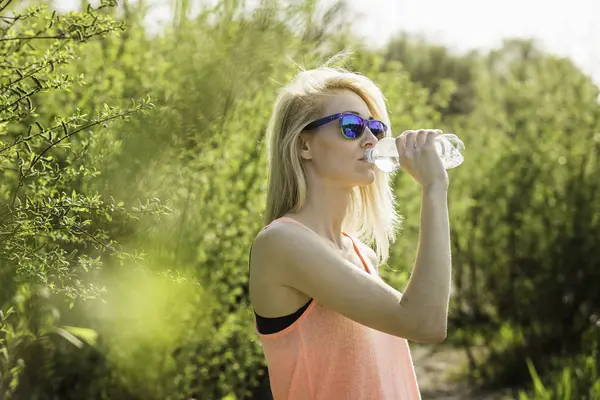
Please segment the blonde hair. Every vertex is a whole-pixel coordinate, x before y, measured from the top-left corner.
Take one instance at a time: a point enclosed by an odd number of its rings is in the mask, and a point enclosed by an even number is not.
[[[307,184],[305,171],[298,149],[299,136],[305,126],[312,121],[321,117],[322,101],[323,97],[338,89],[345,89],[353,91],[363,99],[374,117],[381,120],[389,127],[386,136],[390,136],[392,132],[384,96],[378,87],[368,78],[340,67],[331,67],[326,65],[310,70],[302,69],[290,83],[281,89],[275,102],[267,130],[268,185],[264,222],[265,226],[289,212],[296,212],[303,207],[307,196]],[[380,265],[388,260],[390,244],[395,240],[396,231],[400,224],[400,219],[395,210],[395,199],[388,174],[376,169],[376,177],[373,183],[367,186],[354,188],[345,219],[342,224],[343,231],[354,236],[367,245],[375,244],[375,250]]]

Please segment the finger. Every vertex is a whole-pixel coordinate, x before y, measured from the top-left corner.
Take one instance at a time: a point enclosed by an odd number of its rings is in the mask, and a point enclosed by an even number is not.
[[[426,140],[425,145],[427,147],[431,147],[434,145],[436,138],[443,132],[440,130],[430,130],[426,136]]]
[[[425,138],[425,147],[432,147],[435,142],[435,139],[438,137],[439,133],[437,132],[442,132],[438,129],[435,129],[428,132]]]
[[[406,149],[405,145],[406,143],[406,132],[403,132],[402,134],[397,137],[396,138],[395,140],[397,149],[400,156],[401,154],[401,156],[405,153]]]
[[[406,136],[406,151],[413,151],[416,145],[416,136],[417,132],[415,131],[409,131]]]
[[[409,130],[405,130],[407,131],[402,132],[402,134],[397,137],[396,140],[399,151],[402,150],[403,152],[406,151],[406,144],[407,136],[413,131]]]
[[[427,138],[432,130],[419,130],[417,134],[416,145],[417,148],[423,148],[426,142]]]
[[[407,130],[401,133],[397,138],[397,139],[401,139],[404,143],[406,139],[406,137],[413,131],[409,130]]]

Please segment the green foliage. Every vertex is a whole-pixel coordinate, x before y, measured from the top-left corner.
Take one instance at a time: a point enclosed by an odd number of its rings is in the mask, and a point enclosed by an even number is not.
[[[500,385],[521,383],[528,375],[525,358],[529,356],[537,367],[546,367],[550,357],[576,353],[586,333],[598,335],[597,318],[600,300],[592,282],[597,281],[600,253],[594,244],[600,235],[598,191],[600,136],[600,108],[597,102],[598,88],[568,61],[541,54],[529,43],[510,42],[487,59],[488,69],[482,70],[478,78],[477,109],[468,117],[454,122],[465,138],[479,152],[467,152],[468,161],[478,168],[456,170],[455,212],[452,231],[457,293],[453,301],[454,316],[452,324],[469,332],[461,338],[471,344],[483,344],[491,350],[491,358],[478,366],[478,374],[485,379]],[[485,338],[483,343],[471,341],[474,337]]]
[[[526,361],[533,383],[533,390],[529,392],[521,390],[518,393],[518,400],[543,400],[560,399],[569,400],[573,399],[590,400],[600,398],[600,358],[598,352],[598,337],[590,337],[582,353],[576,356],[565,365],[564,360],[557,361],[556,371],[543,379],[538,374],[530,358]]]
[[[467,115],[475,109],[475,77],[479,66],[477,62],[479,56],[475,53],[464,55],[454,55],[446,47],[429,43],[425,40],[404,34],[399,34],[388,43],[384,52],[387,61],[399,61],[405,70],[409,72],[412,79],[428,89],[433,99],[440,96],[446,100],[444,104],[435,104],[436,109],[446,116]],[[447,98],[444,88],[449,80],[455,87]]]
[[[44,5],[9,12],[7,1],[1,6],[0,51],[2,66],[0,73],[0,213],[0,281],[3,289],[0,299],[2,312],[0,336],[0,391],[2,398],[29,396],[44,393],[43,384],[26,394],[22,391],[39,372],[51,367],[33,350],[49,348],[56,334],[81,348],[82,343],[77,337],[92,339],[90,332],[74,327],[59,327],[59,303],[73,307],[76,300],[89,300],[99,298],[105,289],[84,279],[84,275],[94,273],[102,264],[101,255],[106,254],[119,259],[132,258],[119,251],[117,243],[108,236],[106,228],[114,218],[124,222],[138,217],[113,199],[81,188],[99,173],[90,163],[88,149],[98,128],[117,120],[127,121],[131,115],[151,109],[152,105],[147,99],[126,108],[107,106],[92,117],[73,106],[71,115],[50,113],[44,108],[43,94],[54,92],[68,92],[85,83],[85,76],[65,74],[63,67],[76,58],[78,47],[93,39],[122,29],[123,24],[102,14],[102,9],[113,4],[107,1],[97,8],[88,7],[86,12],[63,15],[49,12]],[[62,106],[63,112],[70,105],[65,102]]]

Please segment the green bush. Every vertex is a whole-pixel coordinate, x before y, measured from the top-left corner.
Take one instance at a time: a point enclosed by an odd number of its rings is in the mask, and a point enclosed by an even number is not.
[[[547,366],[549,357],[578,353],[586,332],[599,332],[595,323],[600,307],[600,298],[595,286],[599,276],[600,252],[594,243],[600,235],[599,190],[600,108],[597,101],[599,89],[569,61],[542,54],[529,43],[512,42],[488,57],[478,79],[477,109],[467,117],[456,122],[460,131],[469,132],[468,141],[471,147],[465,167],[456,172],[458,187],[453,198],[455,211],[452,228],[456,291],[453,301],[453,325],[462,331],[461,339],[472,345],[485,345],[491,352],[491,357],[477,367],[479,376],[500,385],[521,383],[529,376],[525,359],[529,356],[537,367]]]
[[[49,12],[45,6],[16,9],[9,13],[8,2],[1,5],[0,50],[3,67],[0,71],[0,214],[0,282],[3,290],[0,296],[0,352],[0,392],[2,397],[30,398],[48,393],[58,380],[51,354],[58,349],[60,338],[78,347],[84,346],[82,340],[93,340],[94,332],[62,325],[59,317],[62,309],[72,307],[76,301],[96,299],[102,295],[104,288],[84,279],[84,275],[93,274],[101,265],[101,255],[123,260],[130,258],[107,233],[105,228],[113,218],[126,222],[136,217],[136,210],[127,210],[119,203],[96,192],[81,189],[99,172],[89,164],[88,148],[101,127],[117,120],[128,120],[130,116],[151,109],[152,104],[146,100],[124,108],[96,104],[97,113],[93,117],[83,113],[70,103],[63,104],[62,113],[47,112],[43,106],[44,93],[68,92],[83,84],[83,76],[65,74],[63,69],[77,54],[77,49],[87,42],[122,29],[122,23],[103,14],[102,10],[113,5],[107,1],[98,8],[89,7],[85,12],[62,15]]]

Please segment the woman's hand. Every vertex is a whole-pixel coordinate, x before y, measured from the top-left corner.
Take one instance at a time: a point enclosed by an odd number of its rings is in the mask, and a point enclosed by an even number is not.
[[[424,188],[429,188],[433,186],[443,186],[447,188],[449,182],[447,172],[443,165],[441,158],[437,152],[435,146],[435,141],[438,136],[442,134],[442,130],[432,129],[425,129],[421,130],[408,130],[404,132],[396,138],[396,145],[399,155],[401,167],[405,170]]]

